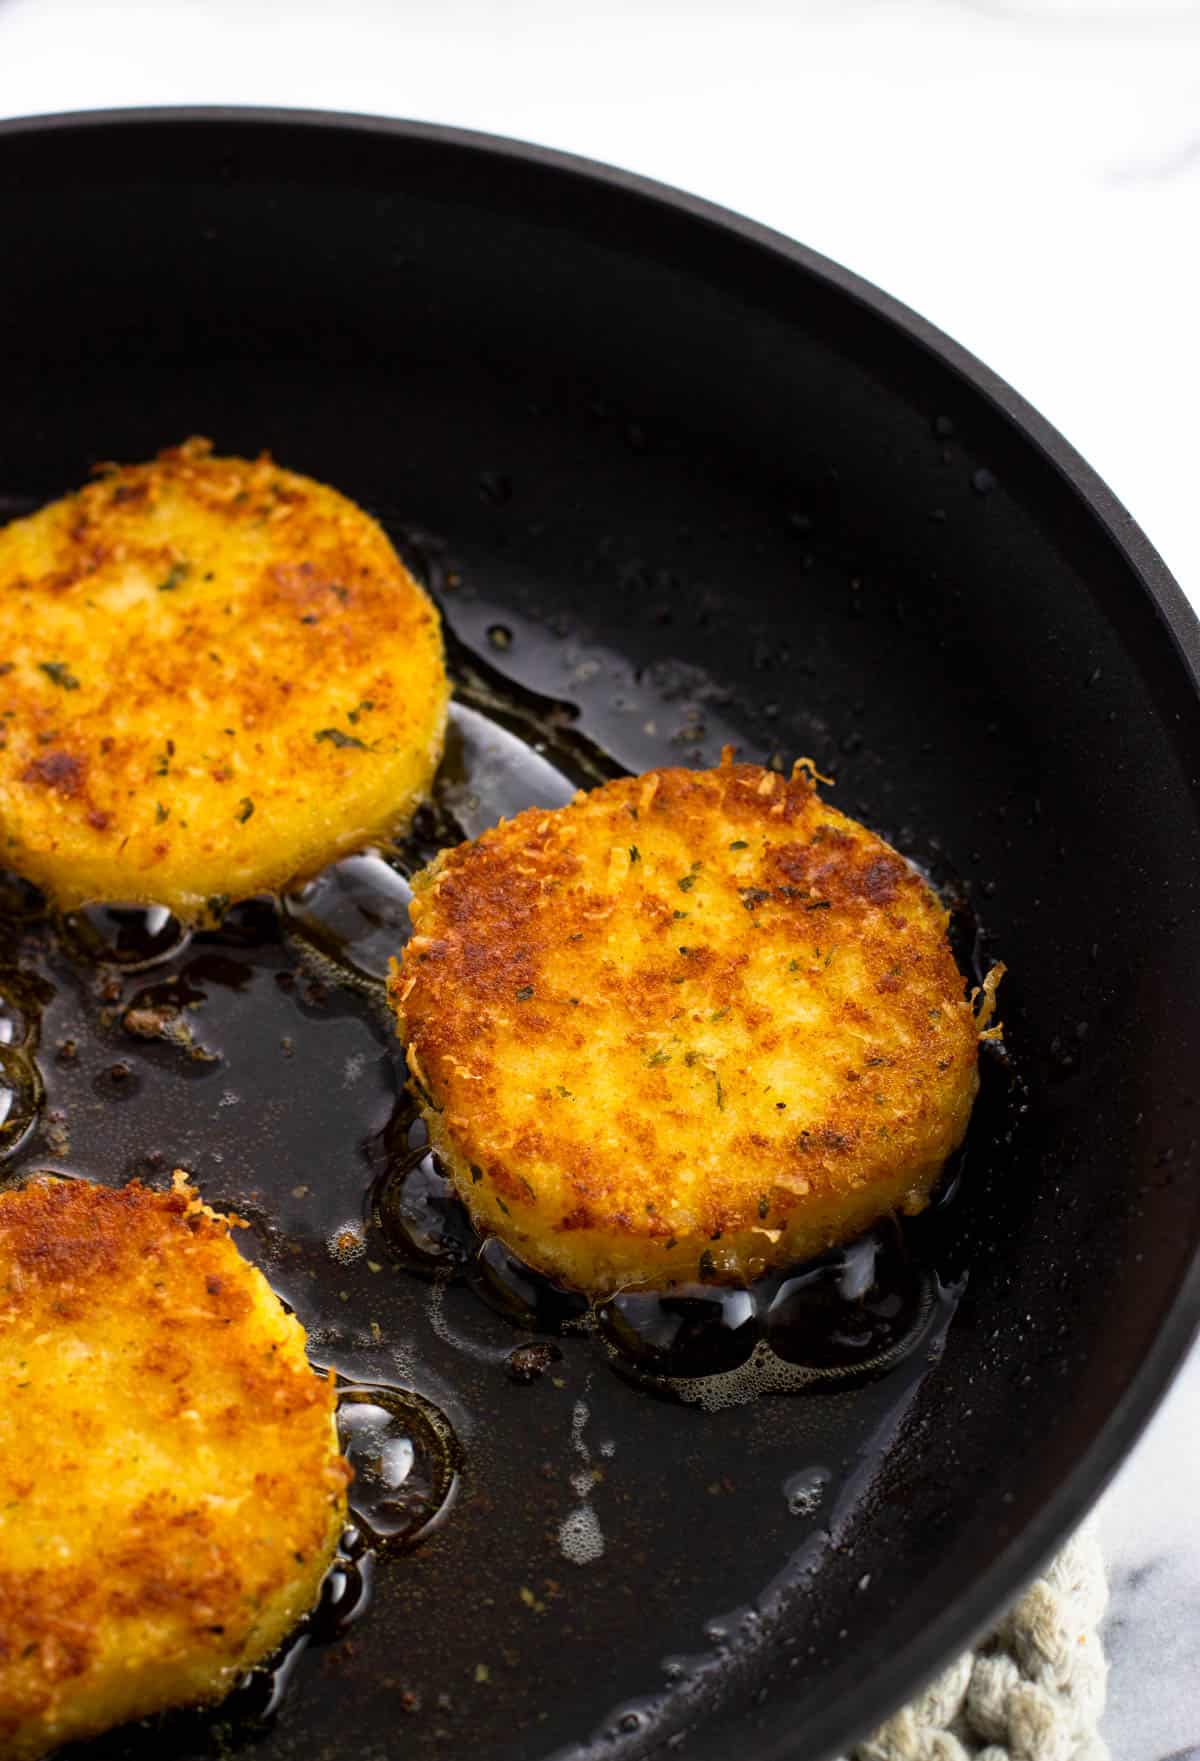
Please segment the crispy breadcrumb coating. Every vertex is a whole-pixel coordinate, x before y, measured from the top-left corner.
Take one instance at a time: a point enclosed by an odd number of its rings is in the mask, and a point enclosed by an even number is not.
[[[389,990],[430,1135],[476,1223],[541,1271],[593,1293],[703,1277],[741,1279],[802,1259],[857,1233],[889,1210],[918,1211],[964,1133],[976,1091],[980,1027],[946,938],[947,914],[925,881],[887,843],[825,803],[802,765],[790,778],[727,758],[718,770],[664,769],[606,784],[556,811],[530,810],[441,856],[415,880],[414,931]]]
[[[219,916],[226,902],[280,886],[402,824],[425,796],[440,758],[449,693],[437,612],[373,519],[337,492],[270,461],[213,457],[207,442],[193,440],[144,464],[104,468],[90,485],[0,530],[0,858],[70,907],[88,900],[161,904],[186,917]]]
[[[272,1651],[313,1604],[345,1521],[348,1468],[337,1450],[333,1382],[308,1365],[303,1330],[232,1242],[229,1221],[208,1210],[178,1177],[175,1190],[111,1189],[80,1180],[37,1178],[0,1198],[0,1754],[17,1761],[168,1706],[221,1699],[246,1668]]]

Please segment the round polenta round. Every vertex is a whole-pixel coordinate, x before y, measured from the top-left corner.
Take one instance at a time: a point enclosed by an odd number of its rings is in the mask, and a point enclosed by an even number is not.
[[[438,615],[377,524],[338,492],[261,459],[218,458],[198,439],[141,465],[103,467],[88,487],[0,530],[0,863],[41,885],[63,908],[89,901],[160,904],[187,918],[218,915],[226,902],[283,885],[403,824],[427,792],[441,754],[448,696]]]
[[[165,1708],[222,1699],[247,1668],[271,1653],[314,1603],[345,1523],[348,1467],[337,1450],[333,1381],[309,1367],[303,1330],[232,1242],[227,1220],[209,1211],[179,1177],[172,1192],[40,1178],[0,1196],[0,1751],[10,1761],[28,1761],[62,1744]]]
[[[946,939],[947,914],[923,879],[884,841],[826,804],[800,766],[791,777],[728,760],[715,771],[665,769],[609,783],[555,811],[530,810],[441,856],[414,881],[413,933],[389,988],[429,1135],[476,1223],[537,1269],[592,1293],[706,1278],[744,1279],[803,1259],[859,1232],[889,1210],[919,1210],[965,1131],[977,1086],[977,1051],[992,986],[978,1020]]]

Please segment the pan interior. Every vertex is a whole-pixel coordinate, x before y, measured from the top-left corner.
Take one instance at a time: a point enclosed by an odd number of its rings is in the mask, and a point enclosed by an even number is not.
[[[388,1755],[471,1746],[482,1756],[647,1751],[684,1728],[689,1755],[723,1754],[733,1728],[762,1754],[833,1747],[912,1686],[925,1632],[959,1643],[990,1612],[972,1589],[1057,1498],[1066,1520],[1087,1494],[1080,1469],[1130,1389],[1186,1277],[1198,1224],[1195,1174],[1197,747],[1194,684],[1127,558],[1061,472],[955,368],[817,272],[671,206],[551,167],[428,137],[244,121],[119,125],[0,141],[0,193],[20,268],[1,293],[0,503],[13,513],[62,491],[98,457],[139,457],[195,431],[336,483],[421,554],[463,652],[493,668],[494,699],[468,701],[479,746],[521,747],[473,772],[467,714],[458,787],[485,812],[584,763],[714,762],[726,737],[753,760],[804,752],[839,780],[835,801],[917,858],[957,874],[1009,975],[1004,1011],[1013,1067],[984,1112],[936,1257],[958,1309],[898,1370],[859,1384],[705,1413],[634,1390],[577,1338],[537,1381],[514,1385],[503,1362],[519,1335],[466,1288],[425,1281],[357,1237],[397,1093],[397,1057],[368,995],[322,979],[254,907],[137,982],[183,978],[203,995],[192,1032],[220,1062],[132,1042],[96,967],[64,962],[25,925],[25,961],[49,975],[41,1050],[52,1107],[15,1162],[116,1178],[187,1165],[209,1199],[241,1210],[278,1287],[314,1329],[314,1352],[364,1388],[414,1387],[449,1419],[463,1456],[453,1510],[419,1545],[381,1558],[364,1618],[315,1631],[276,1713],[254,1698],[231,1714],[101,1739],[91,1754]],[[562,1551],[563,1522],[586,1503],[590,1556],[580,1565]],[[519,719],[530,692],[564,709],[545,738]],[[59,1062],[63,1041],[86,1039],[87,1057]]]
[[[100,1740],[100,1753],[205,1755],[216,1738],[233,1750],[266,1739],[282,1754],[301,1753],[315,1731],[370,1744],[384,1682],[390,1682],[418,1747],[469,1735],[501,1754],[527,1754],[531,1736],[553,1750],[587,1737],[634,1753],[667,1737],[732,1673],[756,1677],[794,1606],[846,1545],[928,1367],[940,1354],[967,1276],[957,1239],[968,1181],[962,1164],[931,1214],[873,1233],[876,1327],[898,1309],[890,1339],[847,1337],[866,1312],[834,1291],[863,1277],[857,1248],[795,1337],[810,1350],[803,1366],[772,1356],[711,1377],[651,1378],[572,1319],[565,1330],[545,1303],[519,1308],[520,1287],[486,1272],[465,1217],[427,1155],[383,990],[388,961],[407,936],[408,877],[437,851],[527,805],[555,806],[619,766],[579,725],[575,706],[519,688],[450,635],[456,697],[435,799],[401,843],[343,861],[281,901],[255,900],[232,911],[221,928],[189,936],[162,911],[95,907],[53,920],[12,875],[1,878],[0,950],[15,1038],[6,1074],[35,1065],[46,1092],[36,1113],[33,1082],[7,1110],[5,1178],[48,1169],[120,1183],[134,1176],[157,1184],[183,1166],[207,1199],[250,1223],[243,1243],[307,1327],[313,1359],[339,1372],[342,1440],[356,1469],[350,1528],[314,1619],[214,1715],[185,1714]],[[1020,1078],[993,1057],[973,1132],[989,1141],[1013,1114]],[[626,1596],[645,1572],[657,1643],[652,1653],[616,1645]],[[444,608],[453,609],[460,573],[397,536]],[[534,635],[498,609],[487,633],[491,654],[507,660]],[[650,686],[645,725],[672,725],[677,706]],[[969,962],[981,933],[964,906],[955,914]],[[611,1668],[595,1670],[596,1632],[613,1632]],[[442,1619],[470,1583],[471,1620]],[[411,1637],[413,1603],[428,1610],[419,1647]],[[756,1293],[763,1320],[777,1277]],[[332,1670],[349,1699],[327,1693]]]

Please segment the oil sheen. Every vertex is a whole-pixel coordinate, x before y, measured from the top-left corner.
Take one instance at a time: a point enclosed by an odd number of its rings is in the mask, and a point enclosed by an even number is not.
[[[256,899],[234,909],[220,928],[191,935],[162,910],[85,909],[57,921],[21,880],[0,874],[0,1187],[40,1168],[117,1183],[187,1169],[206,1200],[250,1221],[239,1240],[307,1327],[313,1361],[338,1371],[341,1441],[355,1468],[350,1523],[319,1605],[278,1658],[211,1713],[180,1713],[97,1740],[93,1757],[207,1756],[253,1746],[259,1758],[363,1753],[384,1695],[409,1752],[559,1753],[643,1752],[671,1733],[737,1653],[743,1669],[831,1550],[845,1549],[864,1493],[944,1338],[965,1273],[948,1228],[962,1169],[953,1170],[931,1211],[742,1291],[706,1284],[591,1303],[529,1271],[496,1240],[479,1240],[438,1165],[410,1099],[382,983],[407,933],[410,877],[438,851],[529,805],[554,806],[620,770],[565,700],[521,687],[451,639],[456,694],[436,796],[401,842],[346,859],[286,897]],[[624,1657],[596,1672],[589,1637],[622,1580],[637,1587],[660,1658]],[[992,1130],[1006,1101],[1003,1076],[987,1068],[974,1134]],[[501,652],[540,639],[506,614]],[[750,1599],[733,1618],[712,1613],[735,1583]],[[720,1500],[725,1517],[701,1552],[691,1544]]]

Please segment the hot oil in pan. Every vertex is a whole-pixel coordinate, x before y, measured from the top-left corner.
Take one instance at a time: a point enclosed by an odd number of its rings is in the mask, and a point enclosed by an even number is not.
[[[815,1384],[882,1372],[925,1342],[952,1298],[928,1265],[913,1221],[889,1218],[848,1246],[743,1288],[709,1284],[679,1285],[664,1293],[627,1291],[593,1304],[526,1266],[496,1238],[479,1238],[428,1142],[424,1123],[410,1105],[393,1118],[394,1160],[374,1189],[373,1220],[389,1247],[420,1273],[464,1283],[513,1324],[538,1335],[591,1334],[616,1371],[643,1388],[715,1411],[771,1393],[796,1392]],[[945,1206],[957,1183],[958,1170],[950,1170],[934,1208]]]
[[[21,881],[0,879],[0,1174],[7,1181],[41,1168],[118,1183],[135,1176],[162,1183],[175,1165],[187,1168],[207,1200],[252,1222],[242,1241],[307,1327],[313,1359],[339,1370],[342,1440],[356,1467],[351,1523],[320,1603],[271,1670],[259,1671],[215,1714],[180,1714],[98,1740],[88,1754],[190,1756],[265,1738],[270,1755],[304,1754],[332,1673],[345,1683],[333,1729],[352,1753],[356,1698],[386,1691],[411,1723],[404,1742],[474,1740],[503,1705],[500,1729],[578,1736],[572,1634],[588,1630],[590,1586],[612,1558],[644,1561],[665,1530],[655,1450],[672,1451],[677,1475],[668,1495],[686,1534],[716,1497],[733,1499],[747,1438],[760,1452],[755,1479],[780,1491],[770,1520],[760,1510],[736,1555],[746,1584],[769,1582],[738,1641],[709,1621],[714,1651],[669,1663],[661,1696],[634,1702],[654,1672],[639,1659],[633,1682],[598,1671],[596,1711],[625,1702],[611,1734],[635,1749],[742,1646],[764,1634],[790,1594],[775,1573],[799,1522],[818,1525],[792,1564],[800,1579],[857,1499],[859,1482],[892,1434],[951,1315],[960,1285],[941,1260],[942,1222],[957,1176],[927,1214],[742,1292],[704,1284],[660,1296],[626,1293],[594,1308],[529,1271],[494,1241],[480,1242],[433,1158],[403,1087],[403,1058],[382,995],[387,963],[407,934],[408,877],[437,852],[527,805],[556,805],[620,769],[575,729],[566,706],[516,690],[456,649],[457,699],[435,801],[396,848],[346,859],[286,901],[256,900],[235,909],[220,930],[189,936],[163,912],[94,909],[53,925]],[[459,1601],[466,1569],[488,1587],[486,1634],[465,1639],[442,1616]],[[822,1441],[841,1391],[862,1403],[870,1446]],[[756,1395],[819,1387],[833,1392],[793,1404],[803,1424],[762,1426]],[[565,1681],[551,1680],[545,1630],[556,1623]],[[695,1631],[687,1595],[678,1593],[680,1643]],[[823,1447],[831,1465],[796,1459]],[[760,1570],[749,1557],[761,1529]],[[424,1611],[413,1639],[412,1602]]]

